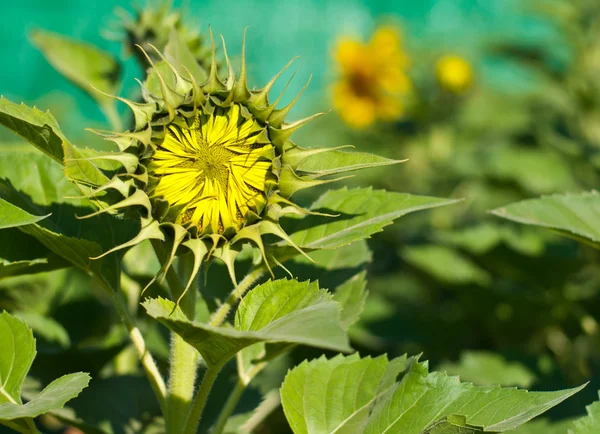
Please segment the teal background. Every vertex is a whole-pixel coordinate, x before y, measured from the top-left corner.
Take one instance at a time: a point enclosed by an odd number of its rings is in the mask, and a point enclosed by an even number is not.
[[[190,0],[174,4],[183,7],[186,23],[198,25],[205,35],[209,25],[226,39],[230,54],[240,53],[243,28],[248,27],[248,60],[251,83],[261,86],[295,55],[301,56],[293,67],[297,74],[289,90],[288,97],[300,89],[312,73],[313,81],[294,114],[303,115],[318,109],[326,109],[329,105],[326,89],[333,76],[331,54],[336,40],[341,34],[367,37],[376,24],[390,19],[403,24],[408,45],[433,47],[437,50],[459,52],[481,66],[485,79],[507,90],[522,89],[528,78],[511,65],[498,64],[492,59],[479,59],[477,50],[494,38],[516,38],[549,47],[557,47],[556,35],[550,29],[518,10],[519,0],[421,0],[417,1],[361,0],[224,0],[218,1]],[[99,110],[83,92],[73,87],[49,65],[29,41],[28,34],[36,28],[42,28],[85,40],[122,57],[122,48],[119,42],[107,40],[105,36],[114,37],[119,25],[113,10],[118,6],[131,11],[136,4],[114,0],[94,1],[78,1],[18,0],[4,7],[0,19],[0,54],[4,64],[0,71],[0,93],[12,100],[51,109],[68,133],[76,134],[82,130],[82,125],[103,120]],[[139,72],[131,60],[123,72],[124,95],[129,93]],[[286,80],[282,80],[275,92],[281,90]],[[566,54],[558,53],[558,61]]]

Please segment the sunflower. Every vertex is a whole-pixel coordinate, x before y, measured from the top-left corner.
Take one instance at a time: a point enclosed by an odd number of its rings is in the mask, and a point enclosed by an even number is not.
[[[411,82],[406,72],[410,62],[404,50],[400,33],[397,28],[389,26],[382,26],[375,31],[370,41],[365,43],[346,38],[339,41],[335,49],[335,57],[339,71],[339,78],[332,88],[333,104],[343,120],[349,125],[356,128],[363,128],[378,120],[396,120],[404,114],[403,98],[409,94],[412,87]]]
[[[106,252],[102,256],[118,250],[128,248],[147,240],[164,244],[167,253],[157,277],[166,274],[175,257],[190,251],[194,257],[194,268],[188,283],[189,287],[202,262],[217,258],[225,262],[235,284],[234,260],[243,243],[252,242],[259,250],[267,268],[279,263],[262,240],[265,235],[273,235],[303,254],[281,227],[278,219],[289,214],[309,214],[290,199],[297,190],[329,182],[336,179],[321,179],[322,173],[297,168],[313,154],[330,151],[326,149],[303,149],[291,142],[290,135],[320,114],[287,124],[285,117],[298,99],[300,93],[285,107],[277,108],[281,95],[274,103],[269,103],[269,91],[291,62],[260,90],[250,90],[247,85],[245,59],[243,53],[241,70],[237,78],[228,60],[224,43],[223,48],[228,74],[224,80],[220,76],[213,41],[210,71],[206,71],[190,54],[185,44],[174,46],[179,56],[154,49],[161,62],[154,62],[149,54],[146,58],[152,67],[142,89],[144,101],[140,103],[117,97],[121,101],[127,104],[134,114],[134,129],[124,132],[95,132],[117,144],[119,151],[95,157],[120,164],[120,168],[105,173],[113,177],[103,185],[79,184],[101,209],[91,215],[108,213],[137,218],[140,223],[140,231],[133,239]],[[186,59],[184,64],[175,59]],[[209,77],[202,81],[197,77]]]

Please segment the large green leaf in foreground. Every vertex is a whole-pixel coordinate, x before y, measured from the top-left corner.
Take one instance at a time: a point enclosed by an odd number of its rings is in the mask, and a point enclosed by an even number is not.
[[[78,396],[81,392],[88,384],[90,380],[90,376],[86,373],[79,372],[65,375],[53,381],[36,397],[23,405],[8,402],[0,405],[0,420],[10,420],[22,418],[33,418],[50,411],[62,408],[66,402]]]
[[[333,300],[338,302],[341,307],[340,324],[346,332],[350,326],[358,320],[363,310],[368,293],[366,289],[366,272],[364,271],[353,276],[349,279],[345,281],[336,288],[333,295]],[[253,378],[266,367],[269,360],[283,352],[292,349],[293,345],[282,345],[276,349],[271,348],[267,348],[267,344],[261,342],[248,346],[237,353],[237,362],[238,372],[241,381],[248,385]],[[322,252],[333,252],[323,250]],[[329,265],[334,265],[332,261]]]
[[[378,232],[398,218],[412,212],[455,203],[457,200],[428,197],[363,188],[351,189],[343,188],[338,190],[328,191],[310,206],[310,210],[339,216],[333,217],[314,215],[309,215],[300,220],[295,220],[286,231],[291,234],[292,240],[300,247],[306,249],[334,249],[368,237]]]
[[[62,408],[67,401],[74,398],[88,385],[90,378],[87,373],[76,373],[63,376],[52,382],[38,395],[23,405],[21,398],[21,390],[26,376],[36,355],[35,342],[30,328],[19,319],[3,311],[0,318],[0,421],[35,417],[54,409]]]
[[[596,245],[600,245],[600,195],[596,192],[585,192],[587,193],[553,195],[514,203],[492,211],[495,215],[524,224],[544,227],[556,230],[566,235],[591,241]]]
[[[347,335],[340,322],[341,307],[327,291],[318,288],[317,284],[283,279],[268,282],[255,288],[246,295],[240,303],[235,319],[234,327],[217,327],[189,320],[173,302],[163,299],[152,299],[143,303],[149,315],[157,319],[197,349],[209,366],[217,366],[224,363],[245,347],[260,342],[281,342],[306,345],[338,351],[350,351]]]
[[[457,377],[450,377],[440,372],[429,373],[427,363],[421,363],[414,359],[401,358],[390,361],[384,356],[373,358],[361,358],[355,354],[347,357],[339,356],[329,360],[322,358],[301,364],[289,372],[281,388],[282,403],[288,421],[295,433],[318,433],[419,434],[424,432],[447,433],[467,433],[480,431],[501,432],[513,429],[561,402],[582,388],[553,392],[528,392],[523,390],[495,387],[480,387],[467,383],[461,383]],[[395,380],[404,371],[404,375],[400,381]]]

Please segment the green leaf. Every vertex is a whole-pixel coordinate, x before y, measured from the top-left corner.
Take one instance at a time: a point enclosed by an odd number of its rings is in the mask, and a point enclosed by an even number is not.
[[[338,190],[328,191],[312,204],[310,210],[331,214],[339,214],[339,217],[329,217],[309,215],[300,220],[294,220],[295,226],[290,227],[285,231],[291,234],[292,240],[300,247],[306,249],[334,249],[368,237],[373,234],[378,232],[398,218],[412,212],[455,203],[459,200],[443,199],[390,192],[368,188],[359,188],[351,190],[343,188]]]
[[[62,408],[66,402],[78,396],[85,387],[89,384],[90,376],[86,373],[79,372],[66,375],[59,378],[50,383],[38,396],[23,405],[8,402],[0,405],[0,420],[10,420],[22,418],[33,418],[53,410]]]
[[[99,256],[102,252],[101,248],[97,243],[84,239],[66,236],[62,234],[58,231],[54,231],[38,225],[30,225],[21,228],[22,231],[34,237],[50,250],[64,258],[76,266],[88,272],[94,272],[101,274],[99,268],[100,261],[91,261],[91,257]]]
[[[339,351],[350,351],[347,336],[340,323],[340,305],[331,298],[327,291],[319,289],[316,283],[291,281],[283,279],[268,282],[255,288],[244,297],[237,310],[234,327],[216,327],[189,320],[173,302],[163,299],[153,299],[145,301],[143,305],[151,317],[157,319],[197,349],[209,366],[221,365],[234,356],[237,352],[250,345],[260,342],[272,343],[277,342],[300,344]]]
[[[303,255],[295,254],[298,252],[289,247],[285,247],[285,254],[293,255],[292,260],[288,260],[285,264],[285,266],[293,276],[301,276],[305,279],[319,281],[320,286],[326,288],[336,288],[358,273],[366,268],[372,260],[372,255],[365,239],[336,249],[308,251],[307,255],[312,259],[312,261]],[[281,278],[285,274],[280,270]]]
[[[441,231],[436,235],[436,239],[456,247],[467,250],[471,253],[479,255],[483,254],[491,250],[501,243],[502,239],[502,229],[499,225],[495,225],[488,223],[484,223],[478,225],[466,228],[454,229],[446,231]]]
[[[89,160],[86,158],[93,158],[101,154],[99,152],[89,149],[80,149],[73,146],[67,146],[65,150],[64,173],[69,181],[77,183],[77,185],[85,193],[89,192],[86,187],[96,187],[101,186],[109,182],[109,178],[103,173],[98,165],[93,162],[95,160]],[[97,201],[102,204],[102,199]]]
[[[463,255],[458,251],[447,247],[434,245],[421,245],[405,248],[402,253],[403,259],[410,264],[431,275],[442,282],[458,285],[462,285],[474,283],[484,286],[488,285],[491,280],[490,275],[469,258]]]
[[[363,308],[368,294],[366,290],[366,272],[361,272],[352,277],[341,284],[335,289],[333,299],[339,303],[342,309],[340,319],[341,326],[347,331],[350,326],[358,320]],[[241,381],[248,385],[253,378],[266,367],[268,362],[285,351],[289,351],[294,345],[283,345],[269,348],[263,343],[256,343],[245,348],[237,353],[237,359],[238,371]],[[314,253],[326,252],[329,255],[323,259],[328,259],[328,264],[318,264],[321,265],[327,265],[333,269],[341,265],[356,264],[354,259],[350,258],[333,257],[330,251],[318,251]],[[350,250],[347,248],[342,248],[335,251]],[[365,246],[367,252],[370,253]]]
[[[16,312],[15,315],[22,320],[33,330],[36,335],[45,339],[50,342],[54,342],[63,347],[68,347],[70,344],[70,339],[68,333],[61,324],[46,316],[32,311],[24,311],[22,312]]]
[[[318,177],[328,176],[367,168],[397,164],[403,162],[382,157],[374,154],[323,149],[305,149],[295,148],[286,152],[286,161],[292,164],[296,163],[295,170],[299,175],[303,172]]]
[[[546,237],[541,234],[533,228],[525,227],[516,227],[503,222],[493,223],[488,222],[461,229],[454,229],[445,231],[441,231],[435,235],[435,238],[454,247],[466,250],[471,254],[481,255],[490,251],[502,243],[511,248],[525,255],[536,256],[540,255],[544,251]]]
[[[30,419],[55,409],[62,408],[67,401],[77,396],[89,384],[90,376],[86,373],[78,373],[66,375],[53,381],[38,395],[33,397],[29,396],[27,403],[23,405],[21,395],[28,392],[22,390],[25,380],[36,354],[35,343],[31,329],[20,319],[3,311],[0,315],[0,361],[0,424],[9,424],[5,421],[17,419],[16,425],[23,426],[27,423],[23,418]]]
[[[479,147],[471,150],[457,158],[459,175],[467,178],[483,177],[504,182],[514,182],[533,194],[541,194],[570,189],[576,186],[572,170],[569,166],[568,161],[557,153],[549,152],[545,149],[511,145],[507,146],[488,146],[483,153]]]
[[[365,239],[361,240],[350,245],[344,246],[337,249],[327,250],[317,250],[308,252],[308,256],[313,260],[311,261],[303,255],[298,255],[293,258],[292,262],[300,264],[315,266],[315,264],[325,272],[329,272],[333,270],[358,268],[366,265],[372,261],[372,254]]]
[[[379,433],[382,426],[390,432],[417,433],[416,427],[422,424],[422,430],[431,423],[433,418],[453,414],[460,414],[466,417],[468,424],[484,427],[486,431],[497,431],[501,432],[513,429],[558,404],[584,387],[554,392],[528,392],[523,390],[494,387],[478,387],[468,383],[460,383],[457,377],[449,377],[444,373],[435,373],[428,374],[427,363],[414,363],[402,381],[381,399],[374,408],[365,432],[370,433]],[[415,399],[419,402],[419,406],[414,406]]]
[[[35,107],[31,108],[24,104],[18,105],[11,102],[4,97],[0,97],[0,124],[16,133],[52,159],[64,166],[65,173],[69,179],[78,181],[83,184],[99,186],[108,182],[108,178],[101,172],[99,168],[90,161],[82,158],[93,156],[95,152],[87,149],[81,150],[72,145],[63,134],[53,116],[48,112],[42,112]]]
[[[120,65],[113,55],[86,43],[80,42],[58,34],[42,30],[37,30],[31,33],[32,42],[42,53],[50,64],[63,75],[86,92],[102,106],[107,107],[114,106],[114,99],[108,97],[93,89],[94,87],[102,92],[113,95],[119,91],[119,83]]]
[[[66,264],[62,261],[50,261],[45,258],[34,259],[30,260],[8,261],[0,258],[0,279],[27,274],[39,273],[56,269],[61,268]],[[1,233],[0,235],[0,241],[2,238]]]
[[[78,189],[66,180],[60,166],[54,161],[48,158],[41,152],[26,144],[8,147],[0,147],[0,174],[11,181],[8,185],[0,179],[1,189],[0,196],[6,195],[14,199],[15,195],[14,190],[18,190],[27,196],[29,205],[33,202],[44,207],[35,207],[35,214],[52,214],[51,218],[60,218],[61,213],[59,208],[51,205],[65,201],[64,196],[71,196],[80,194]],[[0,278],[49,271],[67,266],[67,262],[49,250],[32,237],[15,228],[0,230]]]
[[[65,266],[65,262],[57,259],[59,257],[89,273],[94,273],[113,286],[117,284],[117,275],[120,269],[120,257],[124,252],[94,261],[89,259],[131,238],[135,225],[132,221],[118,220],[106,215],[83,220],[77,219],[75,215],[84,215],[92,213],[96,208],[88,200],[68,198],[80,195],[80,191],[66,179],[60,165],[28,147],[24,149],[0,150],[0,171],[8,176],[12,182],[8,184],[0,179],[0,199],[32,215],[53,214],[39,223],[20,226],[19,231],[30,236],[17,237],[12,231],[0,230],[0,240],[11,244],[11,249],[3,249],[0,243],[0,258],[10,262],[29,260],[46,260],[49,268],[59,268]],[[23,262],[19,269],[23,272],[36,270],[27,270]],[[18,272],[19,268],[15,265],[8,272]]]
[[[0,315],[0,363],[0,411],[5,403],[21,404],[21,389],[26,376],[36,355],[35,342],[31,330],[23,321],[3,311]]]
[[[36,223],[18,227],[22,232],[31,236],[41,243],[50,251],[85,271],[96,275],[111,287],[117,287],[118,283],[117,279],[120,260],[120,255],[110,255],[100,260],[89,259],[100,255],[104,251],[98,243],[82,238],[65,235],[68,229],[60,227],[55,223],[47,219],[43,223],[46,227]],[[104,238],[111,241],[115,237],[116,227],[107,228],[107,231],[99,232],[96,226],[88,221],[77,226],[78,230],[86,235],[92,235],[98,239]],[[16,191],[11,192],[12,199],[25,202],[26,198]],[[64,215],[60,220],[68,222],[68,216]],[[0,182],[0,194],[2,194],[2,186]]]
[[[342,307],[341,322],[346,329],[358,320],[363,310],[368,295],[368,291],[366,291],[366,272],[363,271],[345,282],[336,288],[334,294],[333,299],[339,302]]]
[[[428,429],[423,432],[423,434],[469,434],[483,432],[483,428],[467,425],[465,416],[455,415],[450,415],[436,422]]]
[[[38,395],[23,405],[21,398],[22,387],[36,354],[35,343],[31,329],[20,319],[3,311],[0,315],[0,375],[0,420],[10,420],[24,418],[33,418],[54,409],[62,408],[67,401],[75,397],[88,385],[90,378],[87,373],[80,373],[70,374],[53,381]]]
[[[7,149],[0,147],[0,176],[6,179],[15,189],[27,195],[32,202],[39,206],[50,207],[54,204],[65,203],[71,203],[80,206],[84,205],[89,206],[88,201],[67,199],[67,197],[81,196],[81,191],[65,177],[62,165],[48,158],[41,152],[25,143],[18,146],[12,146]]]
[[[357,353],[346,357],[339,355],[329,360],[324,357],[308,362],[304,362],[290,371],[283,382],[281,389],[281,398],[286,417],[294,433],[362,433],[378,394],[394,385],[396,377],[406,369],[407,361],[405,357],[389,362],[384,355],[373,359],[369,357],[361,359]]]
[[[50,215],[42,216],[38,216],[32,215],[20,208],[15,206],[1,198],[0,199],[0,229],[4,229],[32,224],[47,218]]]
[[[574,423],[570,420],[562,420],[557,422],[553,421],[551,422],[546,419],[536,419],[525,424],[519,427],[515,430],[510,432],[517,434],[565,434],[568,432],[568,428]]]
[[[78,428],[87,434],[116,434],[123,433],[123,427],[140,426],[135,432],[144,433],[149,431],[140,429],[142,425],[146,426],[159,422],[160,408],[146,377],[134,375],[120,375],[106,378],[95,379],[81,394],[76,400],[72,401],[64,408],[51,411],[51,414],[63,422]],[[162,429],[154,432],[165,433],[163,425]],[[98,405],[99,401],[103,405]]]
[[[445,363],[439,366],[439,371],[445,371],[450,375],[454,375],[459,376],[462,380],[472,382],[478,385],[488,385],[515,386],[527,388],[531,386],[536,379],[535,375],[525,366],[516,362],[509,362],[500,355],[495,353],[480,351],[466,351],[461,356],[460,362],[454,363]]]
[[[532,199],[514,203],[492,211],[495,215],[524,224],[544,227],[554,229],[568,236],[579,237],[590,241],[596,245],[600,245],[600,195],[595,191],[586,193],[545,196],[538,199]]]
[[[427,363],[420,363],[415,359],[410,359],[407,368],[406,357],[388,362],[384,355],[374,359],[353,355],[346,357],[338,356],[329,360],[322,358],[301,364],[289,372],[281,388],[282,403],[287,420],[295,433],[351,433],[380,434],[384,433],[419,434],[431,429],[450,429],[454,425],[463,424],[463,428],[480,427],[485,431],[501,432],[513,429],[561,402],[584,387],[554,392],[534,392],[496,387],[479,387],[439,372],[429,373]],[[395,381],[402,371],[406,371],[399,382]]]
[[[573,428],[568,430],[568,434],[595,434],[600,432],[600,401],[595,401],[595,402],[586,407],[587,416],[581,418],[575,421],[573,425]]]
[[[393,160],[367,153],[340,151],[336,149],[318,148],[300,148],[290,142],[286,142],[285,154],[282,159],[282,168],[279,178],[279,190],[285,196],[289,197],[298,191],[310,187],[342,179],[345,177],[334,178],[331,176],[362,169],[395,164],[405,161]]]
[[[4,97],[0,97],[0,123],[23,138],[50,157],[62,165],[65,155],[63,144],[70,145],[60,130],[56,121],[52,115],[48,112],[42,112],[35,107],[31,108],[24,104],[18,105],[11,102]]]

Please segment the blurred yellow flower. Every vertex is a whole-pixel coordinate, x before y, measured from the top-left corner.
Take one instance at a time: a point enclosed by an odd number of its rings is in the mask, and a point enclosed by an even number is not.
[[[436,66],[436,71],[437,79],[441,87],[448,91],[456,93],[461,93],[467,90],[471,85],[473,81],[473,70],[471,64],[465,59],[457,55],[445,55],[438,60]]]
[[[335,50],[335,56],[340,72],[340,79],[332,86],[333,105],[345,122],[354,128],[364,128],[378,119],[389,120],[398,119],[404,112],[402,97],[409,93],[412,87],[410,80],[406,73],[409,63],[409,59],[404,50],[400,33],[397,28],[389,26],[382,26],[376,30],[369,42],[364,43],[351,39],[344,38],[339,41]]]

